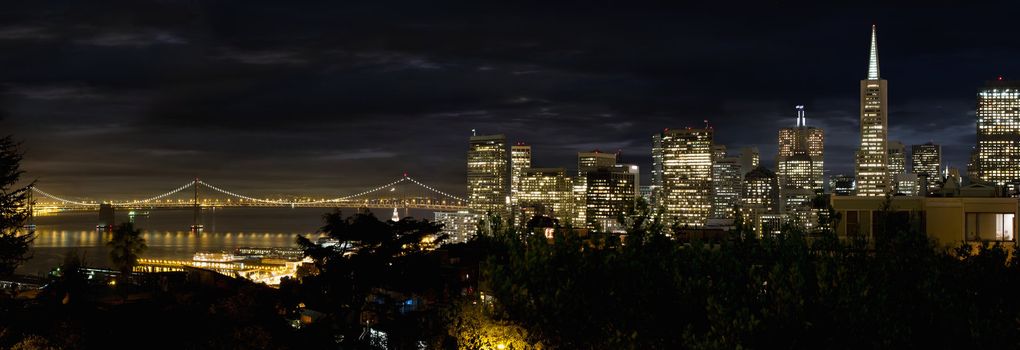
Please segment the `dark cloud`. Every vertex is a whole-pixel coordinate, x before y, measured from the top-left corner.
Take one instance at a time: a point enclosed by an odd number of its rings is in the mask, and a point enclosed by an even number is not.
[[[95,1],[84,3],[16,3],[0,11],[0,131],[21,137],[30,153],[25,167],[52,192],[89,196],[125,196],[171,189],[197,175],[228,188],[268,194],[339,193],[361,189],[408,172],[448,192],[464,193],[466,140],[472,129],[534,144],[537,165],[573,167],[577,150],[621,150],[627,161],[650,167],[650,134],[668,127],[715,125],[717,141],[735,150],[757,145],[767,165],[774,158],[777,128],[793,124],[792,106],[807,104],[809,124],[826,129],[826,163],[831,173],[851,173],[858,132],[858,81],[865,75],[869,25],[878,22],[882,75],[890,81],[890,137],[909,144],[933,141],[943,144],[949,164],[964,165],[973,142],[975,92],[986,79],[1020,70],[1019,52],[1011,22],[989,18],[989,4],[887,4],[880,8],[718,4],[693,7],[666,2],[377,2],[370,4],[329,1],[290,3],[254,1]],[[1002,3],[1000,14],[1017,10],[1013,4]]]

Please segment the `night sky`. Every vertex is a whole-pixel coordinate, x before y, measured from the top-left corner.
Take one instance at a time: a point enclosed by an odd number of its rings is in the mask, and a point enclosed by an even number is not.
[[[404,172],[452,193],[465,193],[467,139],[475,128],[480,134],[497,133],[534,145],[535,166],[574,168],[576,151],[622,149],[625,161],[640,164],[647,184],[652,134],[665,128],[701,126],[706,118],[716,127],[716,142],[732,148],[759,146],[765,164],[772,167],[778,128],[795,124],[794,105],[806,104],[808,124],[826,129],[826,166],[830,173],[853,172],[852,150],[858,142],[859,81],[866,75],[870,25],[877,24],[882,77],[889,80],[891,138],[909,145],[932,140],[943,145],[946,163],[963,168],[974,141],[976,92],[985,80],[1020,75],[1020,46],[1013,8],[984,3],[970,7],[939,5],[864,8],[748,7],[721,1],[719,7],[677,7],[621,1],[525,2],[500,7],[487,1],[455,2],[411,1],[353,5],[346,1],[301,2],[219,1],[134,1],[116,2],[29,1],[4,5],[0,12],[0,134],[15,134],[28,152],[24,167],[46,190],[71,197],[115,198],[168,191],[197,175],[211,183],[248,194],[343,194],[396,179]]]

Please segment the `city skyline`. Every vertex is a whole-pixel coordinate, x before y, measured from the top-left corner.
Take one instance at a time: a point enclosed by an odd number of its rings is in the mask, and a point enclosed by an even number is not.
[[[97,6],[86,11],[110,11],[115,26],[72,17],[61,24],[19,16],[0,28],[0,45],[8,55],[0,84],[0,128],[26,142],[25,169],[51,192],[74,196],[117,197],[166,191],[161,186],[199,176],[244,191],[302,194],[344,193],[406,171],[450,193],[464,194],[464,140],[474,128],[481,134],[505,134],[509,145],[521,140],[534,147],[536,167],[570,166],[578,152],[623,150],[622,162],[638,164],[643,183],[650,183],[651,143],[647,136],[664,128],[700,127],[707,118],[715,128],[715,141],[733,150],[757,146],[766,167],[775,170],[776,130],[795,125],[794,105],[806,105],[807,125],[826,129],[826,167],[828,174],[853,174],[853,150],[858,144],[857,82],[866,75],[867,27],[877,22],[882,36],[882,76],[894,82],[889,88],[889,138],[910,145],[932,141],[943,146],[943,163],[963,169],[974,141],[976,94],[985,81],[1017,71],[1016,49],[1000,45],[995,22],[979,29],[954,22],[952,37],[918,37],[920,28],[950,30],[937,20],[967,15],[968,9],[925,9],[932,19],[909,18],[900,10],[872,16],[853,8],[843,14],[815,13],[791,24],[788,18],[767,19],[745,14],[710,25],[690,18],[664,18],[648,8],[594,8],[584,19],[538,18],[536,28],[499,35],[500,19],[536,12],[527,7],[510,11],[473,10],[493,22],[454,21],[435,11],[389,19],[373,18],[330,26],[324,18],[269,36],[255,24],[293,22],[286,12],[272,20],[265,19],[266,9],[255,6],[237,13],[239,25],[254,32],[226,32],[186,21],[196,14],[223,18],[221,7],[176,8],[170,3],[168,11]],[[590,31],[576,41],[546,34],[574,27]],[[749,19],[764,29],[725,28],[728,22]],[[324,13],[350,19],[349,8],[321,6]],[[315,34],[336,34],[343,29],[352,32],[330,40],[315,39]],[[450,41],[471,28],[481,31],[476,37]],[[612,45],[644,38],[644,46]],[[601,30],[596,19],[611,19],[610,27]],[[384,32],[365,22],[382,19]],[[21,13],[44,10],[26,4]],[[412,34],[416,24],[426,29],[421,35]],[[614,15],[616,9],[636,18]],[[639,61],[641,69],[626,68]]]

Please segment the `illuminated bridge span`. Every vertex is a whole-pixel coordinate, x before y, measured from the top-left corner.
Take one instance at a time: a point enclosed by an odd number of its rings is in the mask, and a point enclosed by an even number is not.
[[[36,210],[97,210],[101,204],[109,204],[115,207],[129,209],[158,208],[223,207],[356,207],[379,208],[402,208],[436,210],[460,210],[466,208],[468,201],[464,199],[436,189],[405,174],[403,177],[384,185],[349,195],[333,198],[296,197],[296,199],[283,199],[257,198],[233,192],[197,179],[164,193],[137,200],[119,201],[97,201],[75,200],[53,194],[36,187],[32,188],[34,192],[52,201],[37,202]],[[425,195],[411,195],[395,196],[391,195],[399,184],[409,185],[423,191]],[[212,198],[199,198],[199,188],[204,188],[224,196]],[[181,196],[194,194],[183,200]]]

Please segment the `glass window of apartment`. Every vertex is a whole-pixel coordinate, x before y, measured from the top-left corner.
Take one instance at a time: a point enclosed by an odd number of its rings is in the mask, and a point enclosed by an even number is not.
[[[849,236],[854,236],[859,235],[859,225],[860,227],[859,219],[859,215],[858,211],[851,210],[846,212],[846,234]]]
[[[967,241],[1013,241],[1014,237],[1015,213],[966,213],[966,237]]]

